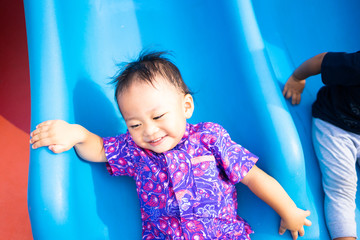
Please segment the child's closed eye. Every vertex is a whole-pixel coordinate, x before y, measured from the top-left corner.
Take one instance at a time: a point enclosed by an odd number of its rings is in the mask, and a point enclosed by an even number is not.
[[[138,128],[141,124],[133,124],[135,125],[131,125],[130,128],[134,129]]]
[[[161,118],[165,115],[165,113],[160,115],[159,115],[153,118],[155,120],[157,120]]]

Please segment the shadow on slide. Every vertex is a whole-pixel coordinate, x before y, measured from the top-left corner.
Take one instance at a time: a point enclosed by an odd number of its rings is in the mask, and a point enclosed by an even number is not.
[[[321,83],[318,77],[310,78],[301,105],[294,107],[284,100],[281,94],[282,86],[295,67],[308,58],[323,51],[357,51],[360,40],[358,28],[360,17],[357,13],[360,5],[357,1],[340,2],[335,0],[303,1],[284,1],[239,0],[219,1],[198,0],[170,1],[150,0],[58,1],[54,0],[36,1],[24,0],[30,65],[31,87],[32,130],[40,122],[50,119],[62,119],[72,123],[82,124],[91,131],[102,136],[109,136],[125,132],[126,128],[115,103],[112,86],[107,84],[116,72],[115,63],[134,59],[142,48],[174,51],[173,60],[179,68],[185,81],[195,94],[195,113],[190,122],[211,121],[220,123],[230,132],[233,139],[259,156],[259,166],[279,181],[300,208],[310,209],[313,226],[306,229],[306,236],[302,239],[330,239],[325,225],[323,209],[323,196],[320,173],[311,143],[311,104]],[[103,164],[94,164],[80,160],[73,150],[60,154],[53,154],[45,148],[31,151],[29,174],[28,203],[34,239],[141,239],[141,224],[139,206],[134,182],[128,177],[110,177]],[[256,232],[251,239],[290,239],[290,233],[280,237],[277,232],[280,219],[274,211],[239,183],[239,215],[247,220]]]

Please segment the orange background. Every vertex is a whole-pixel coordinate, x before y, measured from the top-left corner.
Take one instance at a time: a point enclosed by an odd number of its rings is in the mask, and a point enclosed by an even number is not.
[[[30,87],[28,57],[27,52],[26,32],[23,2],[20,0],[13,0],[9,1],[1,0],[0,15],[0,210],[0,239],[15,240],[23,240],[32,239],[30,223],[27,207],[27,188],[29,157],[30,106]]]

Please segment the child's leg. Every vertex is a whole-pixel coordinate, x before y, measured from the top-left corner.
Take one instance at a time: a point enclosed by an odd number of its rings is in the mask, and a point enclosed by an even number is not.
[[[325,201],[324,205],[325,209],[326,220],[332,239],[343,237],[356,237],[355,207],[355,198],[357,186],[356,161],[359,156],[360,142],[358,135],[349,133],[345,131],[319,119],[313,119],[313,141],[316,153],[319,160],[320,167],[322,174],[322,179],[325,196]]]

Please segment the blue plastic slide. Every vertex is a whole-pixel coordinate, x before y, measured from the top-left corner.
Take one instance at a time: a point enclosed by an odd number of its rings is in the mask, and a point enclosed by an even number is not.
[[[174,51],[173,60],[180,69],[185,81],[195,93],[195,114],[190,122],[211,121],[220,123],[229,131],[233,139],[260,157],[258,165],[279,181],[299,207],[310,210],[313,226],[305,228],[306,234],[302,239],[330,239],[324,219],[321,177],[311,142],[311,104],[321,83],[320,77],[309,78],[301,105],[293,107],[281,96],[282,86],[296,66],[311,56],[324,51],[357,51],[360,45],[359,14],[360,1],[317,0],[275,1],[253,0],[184,0],[180,1],[142,0],[24,0],[28,41],[31,82],[32,130],[40,122],[51,119],[61,119],[82,125],[98,135],[109,136],[125,132],[126,127],[115,104],[112,85],[107,84],[116,72],[116,63],[133,60],[143,48]],[[141,238],[141,224],[139,206],[134,182],[128,177],[109,177],[104,164],[92,164],[79,159],[74,150],[55,155],[46,148],[31,151],[29,175],[28,202],[34,239],[75,239],[127,239],[132,240]],[[291,239],[289,232],[282,236],[278,236],[279,216],[244,186],[239,184],[239,215],[247,220],[255,231],[251,238],[260,240]]]

